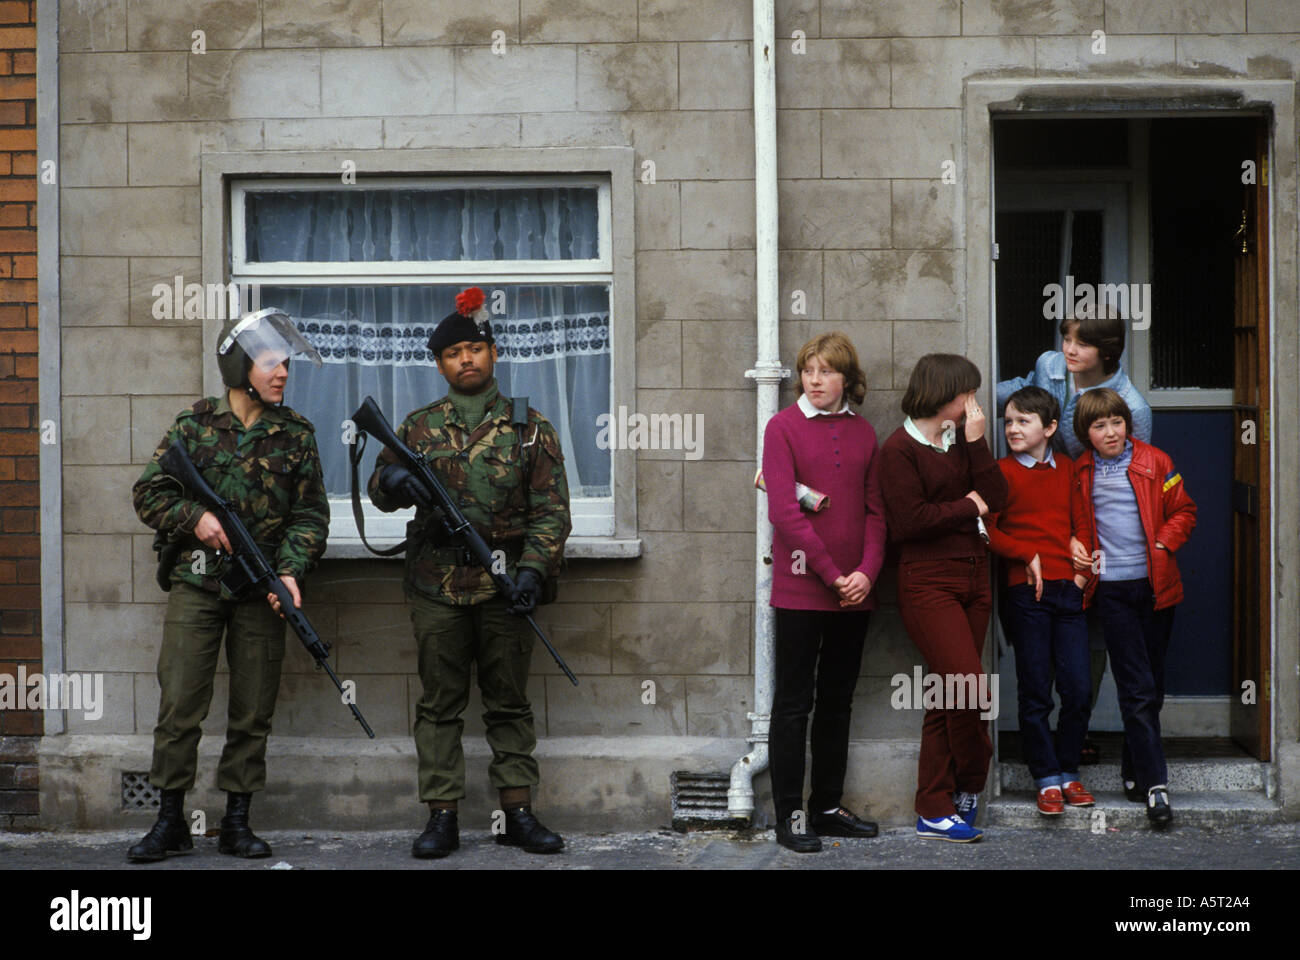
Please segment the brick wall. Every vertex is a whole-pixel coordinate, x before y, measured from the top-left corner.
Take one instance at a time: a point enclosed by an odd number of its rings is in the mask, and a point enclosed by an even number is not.
[[[35,0],[0,1],[0,674],[16,675],[18,665],[26,665],[28,675],[41,669],[39,545],[40,497],[38,462],[40,427],[37,409],[36,131]],[[4,709],[0,711],[0,829],[35,828],[38,814],[37,740],[43,729],[39,712]]]

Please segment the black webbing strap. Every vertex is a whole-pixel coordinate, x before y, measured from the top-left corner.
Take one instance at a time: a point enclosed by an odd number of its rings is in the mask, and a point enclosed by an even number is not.
[[[527,450],[537,438],[534,432],[534,440],[527,444],[523,444],[523,438],[528,422],[528,397],[511,397],[512,407],[512,423],[516,428],[517,443],[520,451],[520,461],[524,467],[524,478],[525,486],[531,482],[531,460]]]
[[[349,455],[351,474],[351,489],[353,514],[358,533],[366,549],[379,556],[392,556],[403,552],[407,549],[409,538],[403,540],[393,548],[379,549],[370,545],[366,538],[364,530],[364,520],[359,490],[359,467],[366,444],[367,434],[359,430]]]

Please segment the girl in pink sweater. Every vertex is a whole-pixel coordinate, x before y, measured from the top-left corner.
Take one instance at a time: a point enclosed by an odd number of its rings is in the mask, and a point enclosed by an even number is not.
[[[848,407],[862,402],[867,387],[853,345],[842,333],[817,336],[802,347],[797,358],[801,390],[799,400],[770,419],[765,431],[762,468],[768,497],[769,518],[774,527],[772,604],[776,615],[774,700],[770,730],[771,764],[778,842],[799,853],[821,850],[819,835],[869,837],[877,835],[877,825],[860,819],[840,804],[847,763],[850,711],[871,610],[876,607],[875,586],[884,558],[886,529],[876,464],[878,444],[872,425]],[[815,695],[816,709],[812,724],[811,794],[806,814],[802,802],[806,733]],[[795,495],[796,481],[827,497],[817,512],[805,512]]]

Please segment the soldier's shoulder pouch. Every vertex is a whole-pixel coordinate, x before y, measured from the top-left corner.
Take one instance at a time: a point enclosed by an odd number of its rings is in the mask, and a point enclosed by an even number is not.
[[[171,588],[170,573],[175,566],[182,549],[182,542],[178,540],[170,540],[162,530],[157,530],[155,534],[152,546],[158,557],[158,564],[156,570],[156,582],[164,592],[169,592]]]
[[[543,579],[537,602],[540,606],[555,602],[558,596],[558,576],[548,576]]]

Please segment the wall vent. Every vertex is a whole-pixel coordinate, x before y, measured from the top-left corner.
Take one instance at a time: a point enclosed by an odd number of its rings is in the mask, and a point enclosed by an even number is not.
[[[157,812],[160,808],[161,791],[148,782],[148,772],[131,772],[123,771],[121,775],[121,788],[122,810],[128,812]]]
[[[728,815],[728,793],[730,778],[728,773],[695,773],[684,771],[674,771],[671,776],[672,827],[681,832],[692,829],[730,829],[742,825]]]

